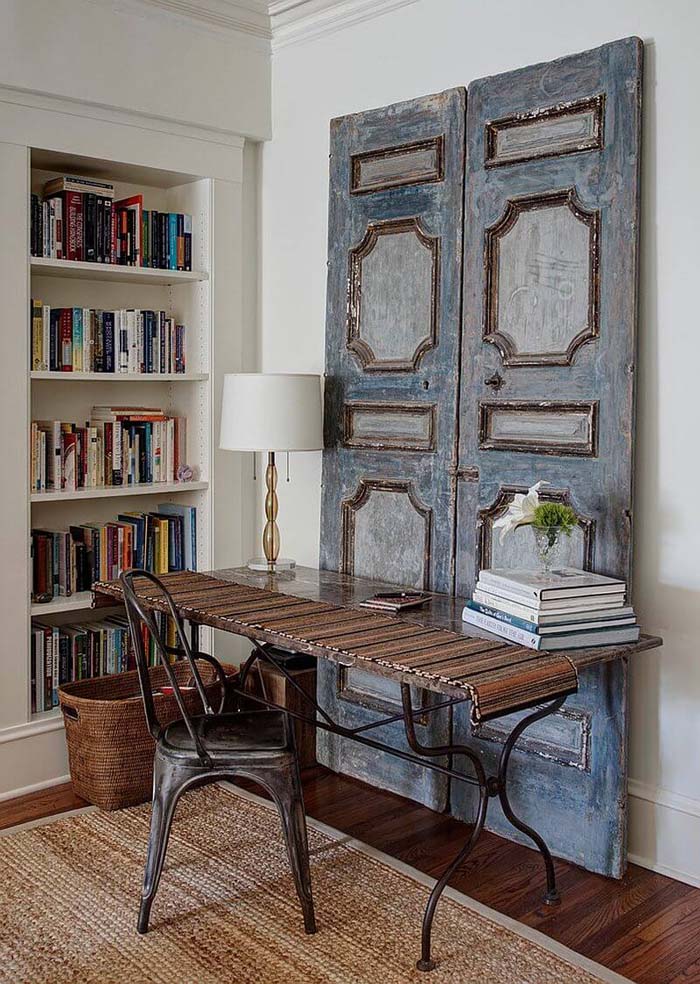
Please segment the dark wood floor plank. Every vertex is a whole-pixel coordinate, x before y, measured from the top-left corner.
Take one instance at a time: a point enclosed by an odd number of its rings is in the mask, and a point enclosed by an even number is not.
[[[0,830],[19,824],[86,806],[85,801],[75,795],[71,785],[67,783],[51,787],[47,789],[10,800],[0,802]]]
[[[616,881],[598,876],[564,862],[555,862],[562,901],[558,908],[543,905],[544,879],[542,859],[537,852],[486,832],[451,884],[473,898],[540,931],[640,984],[700,984],[700,890],[633,865],[623,880]],[[395,795],[316,766],[303,772],[307,814],[431,875],[438,876],[463,845],[470,829],[460,822]],[[0,829],[85,805],[66,784],[0,804]]]

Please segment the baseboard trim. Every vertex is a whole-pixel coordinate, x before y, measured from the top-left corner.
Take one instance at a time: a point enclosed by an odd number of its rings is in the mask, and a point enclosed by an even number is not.
[[[700,876],[688,872],[682,871],[672,867],[655,861],[647,857],[642,856],[632,853],[628,853],[628,859],[629,863],[643,867],[656,873],[686,884],[696,888],[700,888]]]
[[[692,798],[655,786],[631,779],[628,784],[628,791],[630,796],[673,810],[695,817],[700,818],[700,800]]]
[[[54,786],[63,784],[71,781],[70,775],[63,775],[26,786],[3,792],[0,792],[0,802],[20,797],[45,790]]]

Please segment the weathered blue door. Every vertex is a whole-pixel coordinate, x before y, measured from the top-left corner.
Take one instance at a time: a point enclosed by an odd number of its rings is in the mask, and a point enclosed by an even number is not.
[[[328,293],[326,349],[326,448],[323,471],[321,567],[413,586],[450,590],[452,578],[462,255],[465,93],[459,89],[336,120],[331,125]],[[355,775],[443,810],[448,803],[446,778],[321,732],[318,758],[334,769]],[[319,690],[323,703],[347,727],[366,723],[397,707],[397,687],[377,683],[365,673],[325,665],[319,667]],[[449,732],[449,715],[442,711],[426,718],[420,729],[424,741],[443,744]],[[394,725],[377,733],[386,741],[404,743],[402,728]],[[432,699],[417,692],[414,704]]]
[[[630,574],[633,411],[642,43],[631,37],[582,54],[473,82],[468,89],[463,343],[459,467],[472,477],[458,486],[456,589],[468,594],[480,567],[528,566],[533,557],[529,528],[520,528],[501,544],[492,527],[515,493],[542,479],[549,482],[546,497],[571,504],[580,522],[569,543],[570,564],[625,578]],[[593,870],[620,876],[625,866],[627,667],[619,661],[584,673],[579,691],[558,715],[532,727],[511,760],[511,799],[517,813],[542,833],[554,852]],[[466,712],[455,712],[455,740],[472,742],[492,766],[512,720],[493,722],[474,736]],[[469,789],[455,783],[451,800],[454,815],[470,818],[473,807]],[[491,827],[511,837],[514,832],[497,809],[490,812]]]

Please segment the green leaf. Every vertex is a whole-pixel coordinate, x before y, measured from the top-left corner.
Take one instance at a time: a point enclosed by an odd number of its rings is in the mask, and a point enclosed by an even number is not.
[[[559,529],[569,537],[578,522],[576,514],[571,507],[555,502],[540,503],[535,509],[532,524],[536,529],[550,529],[555,528]]]

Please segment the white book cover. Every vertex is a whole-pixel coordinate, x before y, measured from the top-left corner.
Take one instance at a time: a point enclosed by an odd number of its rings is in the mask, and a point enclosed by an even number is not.
[[[561,567],[547,573],[526,569],[489,569],[480,571],[479,580],[485,584],[492,585],[494,589],[541,600],[555,598],[570,597],[585,594],[624,593],[627,583],[618,579],[573,568]]]
[[[476,585],[477,589],[485,591],[497,598],[503,598],[531,608],[535,612],[541,611],[589,609],[610,604],[620,605],[624,603],[625,596],[624,592],[614,593],[591,594],[587,593],[576,595],[541,599],[537,599],[527,595],[509,591],[507,588],[486,584],[479,580]]]
[[[595,596],[573,601],[569,599],[545,603],[545,607],[541,607],[523,598],[519,601],[499,595],[492,591],[486,591],[478,584],[472,596],[475,601],[491,606],[540,624],[545,620],[552,617],[577,613],[584,613],[591,615],[595,612],[607,611],[624,608],[622,596],[605,597]]]

